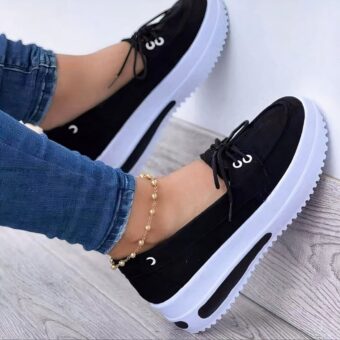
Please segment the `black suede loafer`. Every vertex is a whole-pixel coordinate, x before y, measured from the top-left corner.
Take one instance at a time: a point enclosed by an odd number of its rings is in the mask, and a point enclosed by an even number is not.
[[[215,323],[230,307],[265,252],[294,219],[309,199],[319,179],[324,163],[327,147],[327,133],[325,123],[319,111],[314,103],[305,99],[301,100],[291,97],[286,97],[275,102],[261,113],[254,121],[242,123],[229,137],[222,141],[218,140],[200,157],[211,167],[216,186],[219,189],[219,178],[223,179],[228,189],[226,194],[170,238],[126,263],[120,270],[144,299],[169,320],[181,328],[193,333],[205,330]]]
[[[49,138],[73,150],[77,151],[94,159],[98,159],[115,168],[121,168],[126,172],[138,174],[162,129],[166,125],[171,113],[205,80],[217,61],[226,39],[228,30],[228,18],[223,0],[179,0],[174,6],[141,27],[130,39],[124,39],[131,44],[130,54],[137,51],[143,56],[144,64],[144,70],[119,91],[102,103],[66,125],[46,132]]]

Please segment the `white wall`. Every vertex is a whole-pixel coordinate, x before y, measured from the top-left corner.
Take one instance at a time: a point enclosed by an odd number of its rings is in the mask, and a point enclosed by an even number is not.
[[[226,135],[237,124],[244,119],[254,117],[265,107],[280,96],[289,95],[303,95],[314,99],[326,114],[330,130],[331,144],[327,172],[340,179],[340,65],[340,0],[226,0],[231,18],[231,35],[221,61],[205,85],[178,111],[177,116]],[[136,28],[150,17],[172,4],[173,0],[0,0],[0,30],[13,39],[21,38],[26,42],[35,42],[62,53],[85,53],[103,47],[131,34]]]

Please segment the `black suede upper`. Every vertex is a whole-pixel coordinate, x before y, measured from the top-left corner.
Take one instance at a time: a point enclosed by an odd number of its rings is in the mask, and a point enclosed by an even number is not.
[[[101,154],[127,120],[150,93],[169,73],[181,59],[193,42],[201,26],[207,7],[207,0],[179,0],[168,12],[164,18],[158,23],[152,25],[153,32],[165,39],[165,44],[159,48],[152,50],[147,50],[143,43],[143,53],[147,59],[147,75],[145,80],[134,79],[107,100],[63,127],[57,128],[47,132],[49,138],[73,150],[76,150],[83,154],[95,159]],[[74,134],[68,129],[70,125],[76,125],[78,128],[78,133]],[[165,109],[169,103],[164,103]],[[123,169],[127,171],[130,169]]]
[[[246,154],[252,155],[254,161],[238,169],[234,169],[227,158],[225,166],[229,168],[230,182],[230,188],[233,194],[234,204],[232,220],[228,222],[228,198],[226,194],[214,204],[174,235],[151,250],[139,255],[135,259],[128,262],[121,270],[144,299],[154,303],[160,303],[170,298],[184,285],[216,251],[261,205],[267,198],[285,173],[293,158],[300,139],[304,123],[304,108],[300,101],[290,96],[277,101],[261,113],[234,141],[235,145]],[[213,151],[210,149],[201,156],[207,164],[211,165]],[[156,264],[152,267],[147,257],[152,257],[156,259]]]

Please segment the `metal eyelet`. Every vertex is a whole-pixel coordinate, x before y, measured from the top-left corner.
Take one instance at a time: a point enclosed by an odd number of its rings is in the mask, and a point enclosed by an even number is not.
[[[147,45],[145,45],[148,50],[154,50],[156,46],[155,42],[151,41],[150,41],[145,44]]]
[[[153,257],[149,257],[145,259],[147,260],[145,261],[151,261],[150,264],[150,266],[154,266],[156,263],[157,262],[155,258]]]
[[[79,130],[77,126],[75,125],[70,125],[68,128],[68,130],[71,130],[73,134],[77,134]]]
[[[243,165],[242,161],[238,160],[237,162],[233,162],[233,167],[236,169],[241,168]]]
[[[251,155],[247,154],[246,157],[245,156],[242,160],[244,161],[242,162],[248,164],[252,162],[253,158]]]
[[[160,46],[164,45],[165,41],[166,40],[162,37],[158,37],[158,38],[154,40],[154,42],[156,46]]]

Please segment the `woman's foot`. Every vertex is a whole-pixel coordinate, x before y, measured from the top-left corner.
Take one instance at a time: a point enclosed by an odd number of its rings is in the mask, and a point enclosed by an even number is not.
[[[104,99],[109,95],[108,84],[113,83],[114,90],[121,88],[102,103],[65,125],[47,132],[49,138],[69,148],[94,159],[98,159],[115,168],[122,168],[125,172],[138,173],[161,127],[164,127],[171,112],[205,80],[217,61],[225,42],[228,29],[228,20],[223,0],[179,0],[173,7],[141,27],[131,38],[126,40],[132,47],[129,64],[125,65],[123,60],[128,51],[120,55],[119,62],[110,53],[104,58],[105,63],[101,66],[100,55],[94,63],[86,60],[84,73],[91,71],[98,80],[94,90],[92,85],[84,91],[89,98],[80,98],[74,111],[78,112],[90,102],[92,107],[100,98]],[[79,92],[85,85],[81,74],[78,79],[71,79],[75,87],[80,86]],[[142,67],[135,70],[133,59],[138,50],[138,60]],[[121,69],[128,73],[123,82],[121,76],[115,78]],[[133,75],[135,77],[124,86],[120,87]]]
[[[325,124],[316,106],[310,101],[287,97],[279,100],[262,112],[252,123],[244,122],[224,141],[217,140],[201,157],[204,162],[196,162],[159,181],[159,203],[153,224],[148,236],[148,241],[140,254],[125,263],[114,262],[114,266],[119,268],[141,295],[168,319],[189,332],[199,332],[209,327],[227,311],[249,277],[258,261],[306,203],[319,179],[324,162],[327,143]],[[128,255],[136,245],[143,232],[150,207],[152,189],[147,181],[140,180],[137,187],[136,198],[125,236],[111,254],[115,260]]]
[[[220,180],[221,190],[216,190],[211,174],[211,169],[207,164],[202,161],[197,161],[175,172],[168,176],[158,179],[159,184],[157,204],[157,210],[152,222],[152,231],[146,241],[142,251],[147,251],[174,234],[227,192],[224,182]],[[123,258],[130,254],[136,246],[144,231],[152,201],[151,197],[153,190],[149,183],[143,179],[137,177],[137,183],[134,203],[132,209],[127,229],[121,240],[115,247],[110,254],[114,258]],[[193,201],[192,197],[198,197],[199,199]]]

